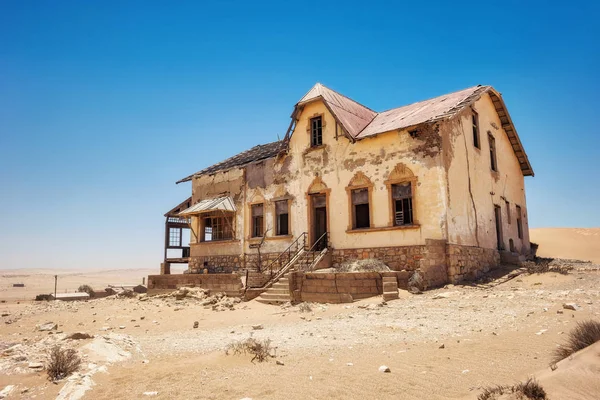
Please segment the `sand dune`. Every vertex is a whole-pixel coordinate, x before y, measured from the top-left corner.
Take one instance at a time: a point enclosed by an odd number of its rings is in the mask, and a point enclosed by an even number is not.
[[[530,240],[539,244],[538,256],[558,258],[566,258],[588,260],[596,263],[600,263],[600,228],[537,228],[535,229],[530,229]]]

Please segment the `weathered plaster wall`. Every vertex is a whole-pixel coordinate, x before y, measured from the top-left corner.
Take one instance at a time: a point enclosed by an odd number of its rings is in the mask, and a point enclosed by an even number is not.
[[[480,138],[480,150],[474,146],[472,129],[471,110],[466,110],[456,117],[440,125],[440,131],[444,132],[443,155],[444,164],[448,171],[448,243],[470,246],[477,246],[492,249],[497,248],[494,208],[494,204],[500,205],[502,215],[502,226],[505,248],[509,249],[509,239],[513,239],[517,251],[524,253],[530,251],[524,181],[524,177],[507,135],[502,127],[489,95],[485,94],[473,106],[479,116]],[[495,137],[498,172],[491,171],[488,131]],[[516,205],[520,205],[522,209],[523,239],[519,239],[517,234]],[[511,222],[509,225],[505,200],[510,203]]]

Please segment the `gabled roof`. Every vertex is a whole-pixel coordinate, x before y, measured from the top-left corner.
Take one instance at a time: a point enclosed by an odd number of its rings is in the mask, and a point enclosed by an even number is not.
[[[273,157],[279,154],[284,148],[284,141],[277,141],[262,145],[258,145],[248,150],[242,152],[225,160],[204,169],[186,177],[176,182],[177,184],[183,182],[190,181],[193,177],[202,175],[213,174],[217,172],[222,172],[233,168],[240,167],[256,162]]]
[[[353,100],[330,89],[317,82],[309,91],[297,104],[296,107],[300,106],[316,100],[321,99],[336,119],[344,128],[353,139],[376,117],[377,113]]]
[[[296,104],[296,109],[309,102],[321,99],[353,140],[359,140],[389,131],[405,129],[425,123],[435,122],[452,117],[471,105],[485,93],[489,93],[504,129],[508,136],[524,176],[533,176],[534,173],[512,121],[500,94],[490,86],[483,86],[479,85],[430,99],[378,113],[318,83]]]

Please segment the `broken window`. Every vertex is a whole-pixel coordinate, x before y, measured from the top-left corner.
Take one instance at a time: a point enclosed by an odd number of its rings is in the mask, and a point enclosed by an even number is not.
[[[516,208],[516,218],[518,234],[518,238],[521,239],[523,238],[522,225],[522,220],[521,207],[517,205]]]
[[[313,118],[310,120],[311,132],[311,146],[313,147],[322,145],[322,117],[317,117]]]
[[[473,109],[472,111],[472,123],[473,139],[473,143],[476,148],[480,149],[480,144],[479,125],[478,114]]]
[[[506,209],[507,219],[507,223],[510,224],[511,224],[511,220],[510,203],[507,201],[505,201]]]
[[[288,200],[275,201],[276,223],[276,235],[289,235],[289,209],[288,211],[289,205]]]
[[[370,226],[369,194],[367,187],[362,189],[356,189],[351,191],[352,206],[353,212],[353,229],[369,228]]]
[[[413,216],[412,193],[412,186],[410,182],[391,184],[394,219],[394,226],[410,225],[413,224]]]
[[[495,138],[493,136],[489,131],[488,133],[490,152],[490,160],[491,164],[490,164],[492,171],[498,171],[497,165],[496,152]]]
[[[233,239],[233,216],[208,216],[203,219],[204,225],[204,241],[210,241],[229,240]]]
[[[504,248],[503,240],[502,227],[501,211],[501,207],[497,205],[494,205],[495,224],[496,228],[497,242],[497,246],[498,250],[503,250]]]
[[[263,204],[255,204],[251,206],[252,225],[251,228],[252,228],[251,235],[253,237],[262,237],[264,231],[263,227],[264,219],[264,209]]]

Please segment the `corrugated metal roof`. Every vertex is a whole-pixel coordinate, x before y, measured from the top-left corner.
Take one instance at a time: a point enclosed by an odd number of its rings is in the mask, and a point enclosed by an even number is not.
[[[358,134],[357,139],[360,139],[381,133],[405,128],[428,122],[439,120],[445,118],[462,109],[461,105],[467,100],[473,97],[473,101],[490,87],[488,86],[477,86],[473,87],[427,100],[379,113],[370,123],[365,129]]]
[[[251,163],[270,158],[279,154],[284,148],[284,141],[277,141],[262,145],[258,145],[248,150],[242,152],[225,160],[204,169],[186,177],[176,182],[177,184],[183,182],[189,181],[194,177],[221,172],[237,167],[241,167]]]
[[[230,211],[235,212],[236,208],[233,201],[231,197],[227,196],[212,199],[208,199],[202,200],[194,205],[183,211],[178,214],[181,216],[192,215],[207,212],[219,210],[226,211]]]
[[[297,104],[297,106],[305,104],[318,99],[322,99],[324,103],[328,106],[333,115],[349,134],[354,138],[373,120],[377,114],[376,112],[347,97],[332,90],[319,83],[317,83]]]

